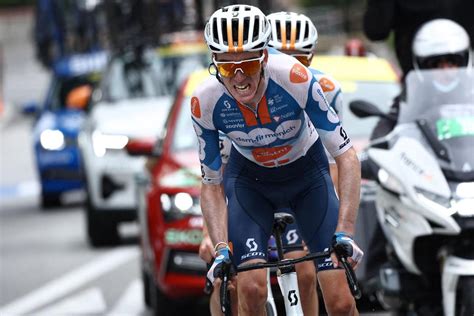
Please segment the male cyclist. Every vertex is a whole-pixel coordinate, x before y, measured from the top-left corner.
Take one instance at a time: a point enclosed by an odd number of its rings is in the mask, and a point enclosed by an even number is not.
[[[268,46],[294,57],[299,60],[302,64],[308,67],[310,66],[318,39],[318,32],[312,21],[306,15],[290,12],[279,12],[268,15],[267,18],[271,27],[271,33]],[[315,267],[312,262],[306,261],[296,265],[296,269],[297,273],[303,311],[307,315],[318,315],[318,304],[316,288],[316,280]],[[331,77],[315,69],[309,68],[322,88],[325,96],[330,105],[338,114],[341,120],[342,100],[342,95],[339,83]],[[289,225],[282,237],[283,245],[288,246],[289,250],[285,253],[285,258],[300,258],[308,253],[301,247],[295,248],[296,245],[301,245],[302,241],[296,223]],[[200,249],[200,255],[206,262],[210,262],[212,254],[212,244],[207,233],[207,229],[204,229],[204,237]],[[334,159],[328,154],[330,170],[330,174],[334,184],[337,185],[337,169]],[[227,138],[223,138],[224,144],[221,148],[222,160],[226,164],[231,145]],[[211,311],[218,311],[220,307],[212,306],[219,303],[217,298],[218,294],[216,290],[211,298]]]
[[[267,45],[271,30],[265,15],[257,8],[249,5],[233,5],[215,11],[205,27],[205,39],[213,55],[213,64],[218,73],[197,88],[191,100],[191,108],[193,123],[199,141],[202,173],[201,206],[216,255],[215,260],[208,273],[208,278],[212,281],[219,276],[225,261],[241,265],[265,261],[267,244],[276,208],[287,207],[293,210],[303,238],[311,251],[321,251],[332,246],[340,246],[345,249],[350,263],[355,267],[364,254],[352,239],[359,200],[360,166],[354,149],[336,114],[328,104],[317,81],[308,69],[292,57],[282,53],[268,54]],[[338,260],[333,252],[330,262],[320,262],[319,279],[329,315],[352,315],[358,313],[347,283],[344,270],[338,269]],[[238,289],[239,315],[263,315],[267,295],[266,270],[254,270],[238,274]],[[219,131],[227,135],[234,144],[223,176],[221,170],[222,164],[219,148]],[[337,198],[331,180],[324,146],[335,159],[340,175],[338,180],[340,202]],[[224,196],[220,183],[224,184]]]

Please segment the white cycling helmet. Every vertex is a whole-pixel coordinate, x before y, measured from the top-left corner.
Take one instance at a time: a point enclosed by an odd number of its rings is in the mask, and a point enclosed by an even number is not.
[[[264,14],[259,8],[248,5],[230,5],[215,11],[210,18],[205,28],[205,39],[210,50],[214,53],[238,52],[257,51],[262,50],[266,48],[270,34],[270,26]]]
[[[470,65],[471,56],[470,47],[470,40],[466,31],[459,24],[447,19],[435,19],[422,25],[415,35],[412,46],[414,69],[421,69],[434,68],[437,58],[447,58],[458,66],[463,67]]]
[[[297,50],[309,53],[313,52],[316,46],[318,38],[317,29],[311,20],[305,15],[292,12],[277,12],[279,13],[274,13],[267,16],[271,26],[271,34],[269,44],[269,46],[279,50]]]

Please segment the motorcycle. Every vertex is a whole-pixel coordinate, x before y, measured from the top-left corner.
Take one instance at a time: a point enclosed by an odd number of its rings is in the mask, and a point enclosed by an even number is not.
[[[469,68],[446,70],[413,70],[406,78],[406,102],[401,102],[398,121],[393,131],[384,137],[371,141],[361,168],[369,173],[368,177],[377,182],[375,201],[378,222],[387,240],[386,250],[388,260],[379,267],[373,292],[383,307],[394,311],[399,315],[451,315],[474,316],[474,77]],[[350,105],[352,112],[359,117],[381,117],[394,120],[390,116],[380,111],[375,105],[362,101],[353,101]]]

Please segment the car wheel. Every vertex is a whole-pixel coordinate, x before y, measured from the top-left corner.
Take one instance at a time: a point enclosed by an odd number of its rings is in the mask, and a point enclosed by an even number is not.
[[[61,203],[60,196],[61,198],[60,194],[56,193],[46,193],[42,192],[41,195],[41,204],[42,208],[50,208],[59,206]]]
[[[152,312],[152,316],[173,316],[179,314],[179,312],[177,309],[177,304],[172,300],[166,297],[164,293],[162,293],[160,289],[156,286],[152,279],[150,277],[149,287]]]
[[[151,281],[151,277],[142,267],[142,279],[143,283],[144,299],[145,304],[147,307],[151,307],[150,288],[152,283]]]
[[[86,202],[86,224],[89,243],[94,247],[111,246],[119,244],[120,239],[116,222],[112,221],[106,221],[101,215],[93,206],[88,196]]]

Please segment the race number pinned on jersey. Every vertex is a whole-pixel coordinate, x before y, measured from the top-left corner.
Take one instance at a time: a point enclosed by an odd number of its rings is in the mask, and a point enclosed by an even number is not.
[[[296,63],[292,68],[290,71],[290,81],[293,83],[303,83],[307,81],[309,77],[305,67],[302,65],[298,63]]]
[[[201,117],[201,112],[199,99],[197,97],[193,97],[191,100],[191,112],[194,117],[199,118]]]

